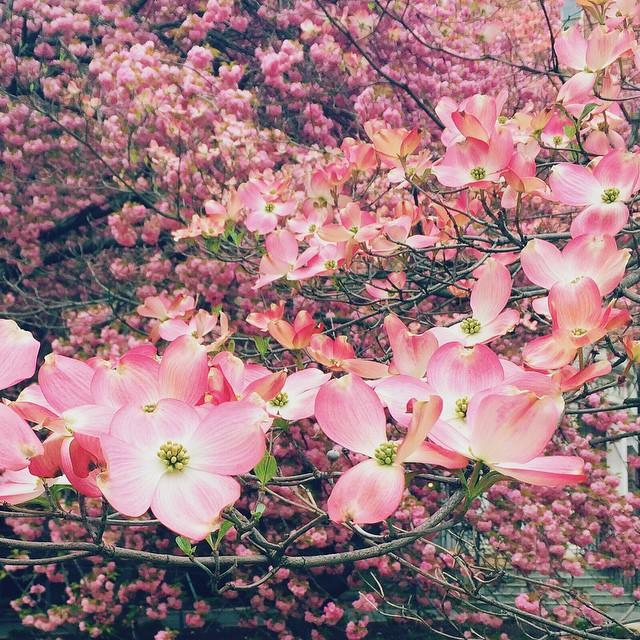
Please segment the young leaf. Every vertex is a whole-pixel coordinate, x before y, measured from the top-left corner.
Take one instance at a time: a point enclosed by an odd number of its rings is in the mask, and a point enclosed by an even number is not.
[[[233,527],[233,523],[225,519],[221,524],[219,529],[217,533],[216,541],[211,545],[213,550],[217,551],[219,547],[227,532]]]
[[[185,555],[189,556],[193,555],[193,548],[190,541],[186,537],[182,536],[177,536],[175,540],[178,547]]]
[[[274,456],[270,453],[266,452],[261,461],[255,467],[254,471],[260,482],[263,485],[267,484],[277,473],[277,462]]]

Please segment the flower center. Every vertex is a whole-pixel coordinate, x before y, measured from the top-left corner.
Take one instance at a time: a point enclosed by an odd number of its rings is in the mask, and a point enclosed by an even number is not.
[[[350,227],[349,230],[352,234],[357,234],[359,230],[358,226],[354,225]]]
[[[557,135],[553,137],[553,145],[557,147],[561,145],[563,139],[561,136]]]
[[[455,408],[454,412],[456,418],[461,419],[465,419],[467,415],[468,406],[469,402],[469,397],[463,397],[455,400]]]
[[[483,180],[486,176],[486,169],[483,167],[478,166],[478,167],[471,169],[470,173],[471,177],[475,180]]]
[[[579,337],[583,336],[589,332],[585,329],[580,327],[576,328],[575,328],[570,331],[571,335],[575,337]]]
[[[182,444],[171,441],[166,441],[160,448],[157,453],[158,458],[165,464],[170,472],[177,471],[181,471],[189,464],[189,456],[187,451]]]
[[[273,213],[275,210],[275,205],[272,203],[266,203],[264,207],[265,212],[269,213]]]
[[[615,187],[611,187],[613,188],[608,188],[603,191],[601,198],[603,202],[608,204],[616,202],[620,194],[620,189]]]
[[[271,405],[277,407],[283,407],[287,405],[289,401],[288,393],[284,392],[279,392],[270,402]]]
[[[374,454],[374,458],[382,465],[391,465],[394,463],[397,453],[398,446],[396,443],[386,442],[376,447]]]
[[[329,259],[331,260],[326,260],[324,263],[324,268],[327,270],[333,270],[337,268],[337,263],[335,260]]]
[[[317,226],[316,224],[311,224],[308,229],[308,230],[310,233],[314,233],[316,232],[318,227]]]
[[[152,413],[156,410],[157,406],[157,404],[148,404],[143,406],[142,408],[144,412],[148,413]]]
[[[476,318],[470,317],[472,318],[467,318],[462,321],[460,326],[463,333],[467,335],[473,335],[479,333],[481,329],[481,324]]]

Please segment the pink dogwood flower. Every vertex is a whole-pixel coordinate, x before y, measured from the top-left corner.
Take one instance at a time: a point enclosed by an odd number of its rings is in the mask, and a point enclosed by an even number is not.
[[[466,459],[426,441],[428,433],[440,414],[441,400],[435,395],[427,401],[414,403],[412,420],[404,439],[398,442],[388,440],[386,430],[386,420],[383,406],[373,390],[359,377],[350,374],[323,385],[316,399],[315,415],[320,427],[327,437],[339,445],[369,458],[346,471],[334,486],[328,501],[328,516],[335,522],[351,521],[362,524],[378,522],[393,514],[400,504],[405,485],[403,464],[412,462],[442,466],[449,468],[460,468],[466,465]]]
[[[386,376],[389,372],[387,365],[369,360],[355,358],[355,352],[345,336],[339,336],[334,340],[325,334],[317,334],[312,337],[309,345],[306,350],[308,354],[312,359],[333,371],[348,371],[362,377],[374,379]]]
[[[280,417],[286,420],[293,421],[313,417],[316,397],[321,386],[331,378],[331,373],[324,374],[319,369],[309,368],[295,373],[288,376],[281,389],[277,395],[267,402],[266,409],[270,415]]]
[[[297,206],[295,201],[289,200],[281,201],[272,196],[263,184],[258,182],[250,182],[242,185],[238,190],[239,197],[243,205],[249,211],[245,220],[245,225],[249,231],[264,234],[269,233],[275,229],[280,217],[285,217],[293,213]]]
[[[620,150],[611,152],[591,165],[591,169],[584,166],[568,163],[560,163],[554,167],[549,178],[549,183],[555,198],[564,204],[585,207],[573,221],[571,227],[571,235],[575,237],[582,235],[616,235],[627,223],[629,212],[626,203],[640,186],[640,156]]]
[[[249,399],[241,402],[225,403],[209,409],[202,420],[195,409],[178,400],[165,399],[149,407],[129,405],[119,410],[112,420],[109,433],[100,438],[108,468],[98,476],[98,485],[111,505],[126,516],[138,517],[150,510],[168,528],[193,540],[201,540],[221,524],[221,510],[234,503],[240,497],[240,485],[232,476],[247,472],[257,464],[265,453],[265,438],[262,426],[266,417],[262,405]]]
[[[21,329],[14,321],[2,319],[0,323],[0,389],[4,389],[32,376],[35,371],[37,355],[39,350],[39,342],[35,340],[30,332]],[[43,452],[42,445],[33,431],[21,416],[8,406],[0,403],[0,427],[2,434],[0,441],[0,475],[6,471],[19,471],[27,467],[31,459]]]
[[[554,284],[549,293],[549,309],[552,320],[552,333],[535,339],[524,346],[523,357],[526,364],[534,369],[547,370],[557,369],[571,363],[579,349],[598,341],[611,330],[627,323],[630,318],[628,312],[614,309],[612,305],[602,306],[601,294],[595,281],[588,277],[580,277],[568,283],[562,282]]]
[[[513,140],[509,132],[503,129],[495,132],[487,142],[473,138],[467,138],[464,142],[456,143],[448,148],[443,158],[433,165],[432,171],[440,183],[448,187],[459,188],[463,187],[486,188],[499,181],[504,170],[509,166],[514,150]]]
[[[441,346],[449,342],[459,342],[467,346],[488,342],[510,331],[517,323],[519,319],[518,311],[511,309],[504,310],[511,293],[512,282],[509,270],[497,260],[489,259],[483,267],[478,279],[473,287],[470,298],[472,317],[466,319],[449,327],[435,327],[429,330],[437,339]]]
[[[384,325],[393,354],[389,369],[389,373],[405,375],[421,378],[425,375],[429,361],[438,347],[438,342],[435,336],[427,331],[419,334],[411,332],[397,316],[390,314],[384,319]]]
[[[602,296],[606,295],[615,289],[624,276],[626,266],[631,254],[629,249],[618,250],[614,238],[610,236],[598,236],[582,235],[570,240],[561,251],[554,245],[542,239],[532,239],[520,253],[520,259],[523,270],[531,282],[549,290],[558,282],[569,282],[584,275],[595,281]]]

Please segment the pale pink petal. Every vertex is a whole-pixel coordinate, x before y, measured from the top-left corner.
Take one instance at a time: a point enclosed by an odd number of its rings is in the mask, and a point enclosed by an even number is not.
[[[527,277],[531,282],[546,289],[550,289],[557,281],[565,279],[567,275],[566,270],[566,266],[561,253],[557,247],[551,243],[540,239],[533,239],[525,246],[520,255],[521,266]]]
[[[353,467],[344,473],[335,484],[328,500],[328,514],[332,521],[340,523],[349,521],[360,524],[367,524],[379,522],[392,515],[400,504],[405,485],[403,468],[399,465],[383,465],[374,460],[366,460]]]
[[[609,204],[602,202],[589,206],[579,213],[572,223],[570,229],[571,234],[573,238],[583,235],[605,235],[614,236],[622,230],[626,224],[629,216],[629,211],[627,205],[622,202],[614,202]]]
[[[602,157],[595,167],[593,173],[600,183],[602,190],[609,188],[618,188],[620,192],[618,199],[622,201],[629,199],[633,192],[639,176],[640,168],[640,163],[637,156],[624,150],[615,150]]]
[[[0,403],[0,439],[0,475],[4,469],[16,471],[28,467],[30,459],[44,453],[43,446],[29,425],[14,411],[7,406]]]
[[[262,458],[267,448],[263,426],[269,419],[263,407],[249,399],[238,402],[227,402],[211,408],[193,435],[189,438],[187,446],[190,459],[188,468],[224,475],[235,475],[250,471]]]
[[[552,334],[537,338],[526,344],[523,350],[523,359],[526,364],[534,369],[545,370],[557,369],[572,362],[576,354],[576,347],[568,340],[557,334]]]
[[[352,358],[348,358],[341,361],[342,369],[360,377],[370,379],[375,379],[384,377],[389,374],[389,368],[386,364],[363,359]]]
[[[141,406],[156,402],[159,398],[158,380],[160,365],[155,359],[141,355],[133,355],[127,354],[114,368],[102,366],[97,369],[91,383],[91,390],[95,403],[116,407],[120,407],[130,403],[135,403]]]
[[[122,408],[115,413],[110,425],[110,435],[123,441],[142,446],[149,450],[155,456],[161,445],[168,441],[173,441],[182,444],[188,449],[193,435],[200,425],[200,418],[193,407],[181,401],[172,399],[162,399],[157,404],[146,407],[142,407],[135,405],[128,405]]]
[[[340,378],[329,381],[320,390],[316,398],[315,414],[317,422],[325,435],[336,443],[350,450],[373,457],[377,447],[387,441],[386,430],[386,421],[383,407],[375,392],[360,378],[351,373]]]
[[[423,377],[430,359],[432,355],[439,345],[433,333],[426,332],[419,334],[411,333],[400,319],[393,314],[389,314],[384,321],[385,328],[393,353],[391,372],[418,378]]]
[[[544,456],[535,458],[523,464],[511,463],[497,464],[491,465],[494,469],[505,475],[530,484],[549,487],[560,487],[580,483],[586,481],[586,475],[584,469],[584,462],[581,458],[573,456]]]
[[[504,371],[499,359],[489,347],[480,344],[472,347],[466,347],[459,343],[452,342],[440,347],[434,354],[429,364],[427,372],[427,380],[435,392],[453,396],[457,398],[471,396],[480,391],[501,383],[504,377]]]
[[[193,405],[197,404],[202,398],[207,388],[208,368],[208,360],[206,348],[191,336],[182,336],[174,341],[166,350],[162,358],[159,371],[159,381],[161,397],[178,399]]]
[[[187,468],[183,471],[164,475],[158,484],[151,503],[151,508],[155,516],[167,527],[176,533],[186,537],[193,541],[199,541],[218,528],[222,520],[220,514],[224,508],[236,502],[240,496],[240,486],[235,479]]]
[[[466,336],[465,342],[467,346],[471,346],[475,344],[485,343],[490,341],[497,337],[504,335],[515,328],[518,323],[520,316],[519,312],[514,309],[506,309],[490,322],[482,325],[479,333],[468,336]]]
[[[552,189],[554,197],[562,203],[569,205],[580,206],[601,203],[602,187],[590,170],[583,166],[569,163],[559,163],[553,169],[549,178],[549,184]]]
[[[118,511],[128,516],[137,517],[143,515],[149,508],[159,482],[167,468],[157,456],[157,450],[148,446],[144,430],[140,430],[139,444],[110,436],[103,436],[100,441],[107,464],[107,469],[96,477],[98,486],[111,506]]]
[[[590,235],[582,235],[570,240],[564,249],[563,254],[569,267],[569,280],[578,275],[585,275],[591,277],[596,283],[603,296],[611,292],[620,282],[624,275],[626,266],[631,254],[629,249],[618,250],[615,239],[607,235],[596,236]]]
[[[596,78],[596,74],[588,71],[580,71],[571,77],[566,83],[561,86],[556,99],[557,102],[567,105],[578,104],[581,112],[582,109],[581,103],[588,102],[591,97]]]
[[[509,270],[497,260],[489,259],[484,266],[479,278],[473,287],[470,299],[470,305],[473,312],[473,316],[483,324],[488,323],[495,319],[507,304],[511,292],[512,282]]]
[[[438,396],[433,395],[426,400],[418,400],[413,403],[411,421],[405,436],[398,448],[396,458],[396,463],[401,464],[412,454],[416,451],[425,440],[429,432],[439,417],[442,411],[442,399]]]
[[[573,27],[561,33],[557,38],[555,42],[555,51],[561,64],[575,70],[582,70],[586,64],[587,42],[582,33],[578,25],[574,25]]]
[[[37,357],[40,345],[30,332],[23,330],[12,320],[0,319],[0,389],[6,389],[21,381],[32,377],[35,371]]]
[[[607,375],[611,372],[612,368],[611,363],[606,360],[601,360],[586,366],[582,370],[577,370],[571,367],[567,367],[566,370],[560,370],[560,384],[562,392],[578,389],[588,382],[602,376]]]
[[[496,393],[486,392],[471,399],[467,413],[467,421],[471,430],[470,448],[475,457],[488,463],[513,462],[521,463],[526,462],[541,454],[557,427],[560,415],[557,404],[553,398],[548,396],[541,398],[530,392],[508,393]]]
[[[412,399],[421,400],[427,400],[430,396],[434,394],[434,390],[426,383],[416,378],[402,375],[388,377],[375,384],[375,392],[382,402],[388,409],[394,420],[403,426],[408,426],[411,420],[411,412],[407,405]]]
[[[449,469],[460,469],[466,467],[468,463],[468,458],[461,454],[447,449],[432,442],[424,442],[412,453],[406,458],[405,462],[410,463],[418,463],[439,466]]]
[[[170,319],[161,323],[159,327],[159,336],[163,339],[169,341],[173,341],[179,337],[190,333],[189,325],[183,320],[179,319]]]
[[[22,469],[17,471],[8,470],[0,475],[0,502],[5,502],[13,505],[25,503],[41,495],[44,491],[44,485],[40,479],[30,474],[28,469]]]
[[[55,354],[49,354],[45,359],[44,364],[39,368],[38,379],[40,389],[49,403],[56,411],[61,412],[72,407],[87,404],[93,404],[93,397],[91,391],[91,383],[94,373],[94,369],[86,363],[72,358]]]
[[[562,282],[554,285],[549,292],[549,308],[553,321],[553,326],[563,332],[570,332],[576,329],[587,331],[598,325],[602,314],[601,294],[595,282],[590,277],[582,277],[567,283]]]
[[[114,407],[95,405],[83,405],[65,411],[61,416],[65,423],[65,427],[69,434],[73,434],[84,449],[93,454],[96,458],[101,459],[102,455],[100,447],[100,437],[110,432],[111,421],[116,411]]]

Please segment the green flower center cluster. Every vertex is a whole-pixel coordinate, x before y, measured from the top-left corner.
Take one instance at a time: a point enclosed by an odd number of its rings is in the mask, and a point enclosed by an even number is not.
[[[571,330],[571,335],[575,337],[580,337],[588,333],[586,329],[579,327]]]
[[[456,400],[455,403],[455,417],[461,419],[465,419],[467,414],[468,407],[469,401],[468,397],[464,397]]]
[[[616,202],[620,194],[620,189],[613,187],[612,188],[608,188],[604,190],[601,197],[603,202],[608,204]]]
[[[473,179],[479,181],[479,180],[483,180],[486,176],[486,169],[483,167],[479,167],[479,166],[472,169],[471,168],[470,174]]]
[[[287,405],[289,401],[288,393],[284,392],[279,392],[270,402],[271,405],[277,407],[283,407]]]
[[[467,318],[461,322],[461,329],[464,334],[469,335],[473,335],[479,333],[481,329],[481,323],[477,319],[473,318]]]
[[[275,210],[275,205],[272,203],[266,203],[264,207],[265,212],[269,213],[273,213]]]
[[[160,448],[157,453],[158,458],[166,465],[169,471],[181,471],[189,464],[189,456],[187,451],[184,446],[176,442],[170,441],[166,441]]]
[[[397,454],[398,444],[387,442],[382,444],[377,447],[374,453],[374,457],[380,464],[385,465],[392,465],[394,462]]]

